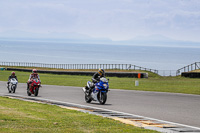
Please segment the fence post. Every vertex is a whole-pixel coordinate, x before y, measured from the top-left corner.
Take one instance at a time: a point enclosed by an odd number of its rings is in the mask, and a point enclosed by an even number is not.
[[[191,64],[191,72],[193,69],[193,64]]]
[[[195,62],[195,71],[197,68],[197,62]]]

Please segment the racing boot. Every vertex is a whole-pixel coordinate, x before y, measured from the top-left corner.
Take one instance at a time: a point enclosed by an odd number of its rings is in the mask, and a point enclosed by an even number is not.
[[[27,82],[27,90],[29,90],[29,84]]]
[[[7,82],[7,87],[9,90],[9,82]]]
[[[92,92],[94,88],[94,86],[91,86],[88,90],[88,91],[89,96]]]
[[[86,86],[82,88],[83,92],[86,93],[88,89],[87,84]]]
[[[86,95],[90,95],[90,88],[87,87],[89,86],[85,86],[85,93]]]

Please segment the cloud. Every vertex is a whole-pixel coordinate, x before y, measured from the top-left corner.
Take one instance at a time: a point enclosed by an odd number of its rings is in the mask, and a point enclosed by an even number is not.
[[[124,39],[133,38],[139,35],[161,34],[163,35],[180,39],[184,36],[184,38],[199,40],[195,34],[199,34],[200,30],[200,7],[200,0],[169,0],[165,1],[151,0],[86,0],[41,0],[34,1],[36,0],[7,0],[5,1],[0,1],[0,32],[11,30],[20,30],[39,33],[60,32],[75,32],[97,37],[106,37],[114,39]]]

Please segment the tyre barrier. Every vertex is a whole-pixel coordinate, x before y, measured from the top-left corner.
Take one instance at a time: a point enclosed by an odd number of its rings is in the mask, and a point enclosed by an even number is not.
[[[197,78],[200,78],[200,72],[184,72],[182,73],[181,74],[182,77]]]
[[[125,77],[140,78],[148,78],[148,73],[144,73],[130,72],[106,72],[106,76],[109,77]],[[93,76],[95,72],[91,72],[79,71],[54,71],[42,70],[38,70],[38,73],[45,73],[52,74],[67,75],[80,75]],[[14,71],[32,72],[32,69],[28,69],[14,68],[7,68],[7,70]]]
[[[1,71],[5,70],[5,68],[1,67],[0,69]]]

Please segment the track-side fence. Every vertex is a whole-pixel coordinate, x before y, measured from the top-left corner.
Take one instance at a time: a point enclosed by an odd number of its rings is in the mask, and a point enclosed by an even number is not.
[[[0,66],[9,66],[26,67],[37,67],[46,68],[63,69],[97,69],[101,68],[106,69],[110,69],[115,70],[113,69],[120,70],[142,70],[149,71],[155,73],[159,74],[158,73],[158,70],[146,68],[130,64],[53,64],[37,63],[21,62],[0,62]]]
[[[200,69],[200,62],[196,62],[192,64],[185,66],[184,67],[177,70],[161,70],[151,69],[130,64],[53,64],[39,63],[21,62],[0,62],[0,66],[8,66],[25,67],[35,67],[59,69],[100,69],[98,68],[108,69],[115,70],[113,69],[120,70],[142,70],[147,71],[158,74],[162,76],[176,76],[181,75],[182,72],[187,72],[195,70]]]
[[[190,72],[191,71],[200,69],[200,62],[196,62],[189,65],[185,66],[184,67],[177,70],[176,73],[178,75],[179,75],[183,72]]]

